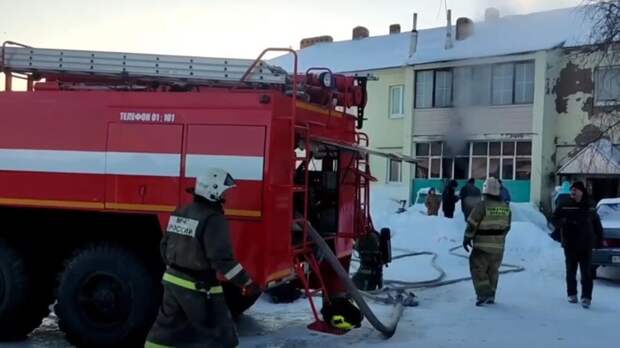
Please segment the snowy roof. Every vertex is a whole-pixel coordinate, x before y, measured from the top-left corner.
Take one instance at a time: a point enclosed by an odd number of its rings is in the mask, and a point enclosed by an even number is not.
[[[446,34],[446,27],[419,30],[417,49],[413,57],[409,58],[410,32],[329,43],[319,43],[298,51],[300,72],[314,66],[326,66],[337,72],[350,72],[372,70],[427,63],[515,54],[549,49],[560,46],[571,47],[583,45],[589,42],[589,31],[587,23],[591,22],[587,11],[579,8],[568,8],[522,15],[505,16],[490,22],[474,22],[474,33],[467,39],[460,41],[454,40],[456,28],[453,24],[453,47],[445,50]],[[289,54],[272,59],[270,63],[284,68],[290,71],[292,67],[292,56]]]
[[[588,145],[562,165],[558,172],[560,174],[605,174],[620,175],[620,150],[614,146],[608,139],[601,139]]]

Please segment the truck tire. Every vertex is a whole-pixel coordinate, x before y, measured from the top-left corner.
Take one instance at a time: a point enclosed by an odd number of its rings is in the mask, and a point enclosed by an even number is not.
[[[226,302],[233,318],[237,319],[238,318],[257,301],[261,294],[256,294],[252,296],[246,296],[242,295],[240,288],[231,283],[226,282],[222,284],[224,290],[224,294]]]
[[[43,318],[48,317],[51,301],[51,288],[45,289],[37,286],[34,272],[28,268],[25,260],[19,252],[0,239],[0,340],[5,341],[24,339],[29,333],[40,325]]]
[[[161,297],[161,284],[137,256],[120,247],[104,244],[89,247],[81,250],[71,259],[67,263],[64,271],[61,275],[57,292],[57,301],[55,311],[59,319],[59,327],[66,335],[69,342],[80,347],[123,347],[142,346],[146,336],[156,316]]]

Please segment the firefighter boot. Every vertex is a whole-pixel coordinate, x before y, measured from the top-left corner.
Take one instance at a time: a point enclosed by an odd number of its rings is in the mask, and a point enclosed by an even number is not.
[[[361,326],[363,316],[360,310],[347,298],[331,298],[329,304],[325,304],[321,310],[322,315],[324,320],[332,326],[338,329],[347,331]]]

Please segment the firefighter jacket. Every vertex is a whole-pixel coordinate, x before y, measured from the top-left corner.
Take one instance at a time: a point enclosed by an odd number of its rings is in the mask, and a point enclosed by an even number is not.
[[[553,213],[553,223],[557,230],[553,233],[558,233],[563,247],[569,251],[588,250],[599,246],[602,241],[602,236],[603,230],[599,215],[591,202],[585,196],[584,199],[579,203],[572,199],[568,199],[560,203]]]
[[[173,271],[180,272],[197,280],[206,281],[210,283],[217,283],[215,276],[216,272],[239,287],[247,286],[251,281],[249,276],[242,266],[234,257],[232,244],[230,239],[228,223],[224,215],[221,204],[202,200],[178,209],[171,215],[167,229],[160,246],[163,260]]]
[[[511,221],[511,212],[508,204],[497,197],[486,195],[484,200],[480,201],[474,208],[468,218],[467,223],[467,227],[465,233],[465,237],[473,240],[473,247],[482,251],[493,254],[503,254],[506,235],[510,229]]]

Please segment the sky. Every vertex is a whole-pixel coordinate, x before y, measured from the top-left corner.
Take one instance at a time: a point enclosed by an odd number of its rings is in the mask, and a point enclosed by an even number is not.
[[[445,4],[453,10],[453,21],[464,15],[475,20],[483,17],[485,7],[496,6],[502,15],[525,13],[578,5],[583,0],[355,0],[291,0],[287,1],[277,0],[130,0],[0,0],[0,42],[11,40],[37,47],[83,49],[222,57],[254,58],[266,47],[298,47],[301,38],[329,34],[337,41],[350,39],[352,28],[358,25],[368,27],[371,36],[388,34],[389,24],[399,23],[404,31],[411,30],[413,12],[419,13],[418,29],[445,25]]]
[[[500,15],[521,14],[579,5],[584,0],[350,0],[260,0],[26,0],[0,0],[0,43],[9,40],[35,47],[181,55],[236,58],[256,58],[266,47],[287,47],[298,49],[301,38],[330,34],[335,41],[351,40],[352,28],[359,25],[367,27],[371,36],[386,35],[390,24],[400,24],[403,31],[411,30],[413,13],[418,12],[418,29],[446,25],[446,7],[453,10],[453,23],[460,17],[469,17],[475,21],[483,18],[485,9],[492,6],[500,10]],[[26,88],[23,82],[15,81],[15,89]],[[0,72],[0,91],[4,90],[4,76]]]

